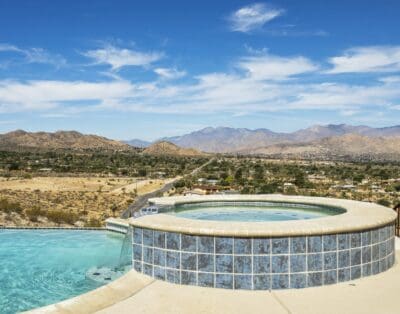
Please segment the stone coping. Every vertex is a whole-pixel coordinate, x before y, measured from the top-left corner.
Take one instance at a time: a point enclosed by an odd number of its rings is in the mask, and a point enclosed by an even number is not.
[[[331,198],[280,195],[275,193],[268,195],[216,195],[194,196],[180,196],[156,198],[149,199],[150,203],[161,206],[170,206],[187,203],[226,201],[260,201],[283,202],[318,205],[343,208],[347,211],[341,214],[307,220],[264,222],[236,222],[230,221],[224,222],[189,219],[165,214],[148,215],[137,218],[133,218],[129,220],[130,225],[143,228],[196,235],[203,235],[249,237],[270,237],[333,234],[358,231],[377,228],[386,225],[395,221],[397,214],[391,209],[377,204],[364,202]]]
[[[138,292],[156,280],[152,278],[138,273],[134,270],[130,270],[128,273],[108,284],[91,291],[57,303],[27,311],[22,313],[29,314],[71,314],[69,313],[80,314],[93,313],[122,301]]]

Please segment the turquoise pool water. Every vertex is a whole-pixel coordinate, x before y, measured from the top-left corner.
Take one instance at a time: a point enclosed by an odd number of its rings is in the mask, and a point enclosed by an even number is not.
[[[65,230],[0,230],[0,313],[14,313],[53,303],[87,292],[104,284],[87,278],[88,269],[93,273],[94,267],[103,267],[103,269],[118,269],[124,236],[119,234],[103,231]]]
[[[303,204],[283,203],[261,202],[237,202],[233,203],[225,202],[209,202],[205,203],[201,203],[177,205],[169,214],[184,218],[204,220],[223,221],[237,221],[252,222],[275,221],[279,221],[313,219],[342,213],[343,211],[339,209],[322,206]]]

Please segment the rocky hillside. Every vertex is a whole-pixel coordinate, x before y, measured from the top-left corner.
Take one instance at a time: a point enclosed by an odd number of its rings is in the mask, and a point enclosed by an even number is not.
[[[20,130],[15,131],[0,135],[0,149],[5,150],[27,150],[31,149],[44,150],[67,149],[79,150],[92,149],[115,150],[132,150],[132,147],[124,143],[95,135],[85,135],[75,131],[58,131],[54,133],[42,132],[37,132],[33,133]]]
[[[185,156],[198,156],[203,155],[203,153],[197,150],[189,148],[182,148],[172,143],[164,141],[160,141],[155,143],[148,147],[143,151],[143,154],[156,155],[164,155]]]
[[[325,138],[319,140],[302,143],[280,144],[246,150],[242,150],[240,154],[251,154],[286,157],[305,158],[338,159],[344,157],[368,159],[400,160],[400,136],[386,137],[377,137],[365,136],[357,134],[346,134],[341,136],[336,136]]]

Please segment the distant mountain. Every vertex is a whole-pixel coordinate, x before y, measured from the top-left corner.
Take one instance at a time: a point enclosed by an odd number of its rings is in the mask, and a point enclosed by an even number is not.
[[[377,137],[373,136],[365,136],[353,133],[339,136],[333,136],[309,142],[299,143],[279,144],[242,151],[240,153],[245,155],[252,154],[278,157],[299,158],[334,159],[341,159],[347,157],[352,158],[365,159],[400,160],[400,136]]]
[[[387,137],[400,136],[400,126],[396,126],[383,128],[373,128],[366,126],[354,126],[343,124],[334,125],[333,123],[328,125],[317,125],[290,133],[279,133],[266,129],[259,129],[253,130],[242,128],[216,127],[216,128],[210,127],[181,136],[163,138],[163,140],[171,142],[181,147],[192,147],[201,151],[217,153],[231,153],[274,145],[283,144],[305,143],[335,136],[340,136],[348,134],[356,134],[371,137]]]
[[[132,147],[124,143],[95,135],[85,135],[75,131],[58,131],[54,133],[42,132],[28,132],[21,130],[14,131],[4,134],[0,134],[0,149],[5,150],[45,150],[68,149],[79,150],[92,149],[115,150],[132,150]]]
[[[153,143],[151,142],[150,142],[138,139],[131,139],[133,140],[123,141],[123,142],[131,146],[141,148],[145,148],[151,145]]]
[[[156,155],[163,155],[184,156],[199,156],[205,154],[197,150],[189,148],[182,148],[172,143],[164,141],[160,141],[155,143],[148,147],[142,152],[143,154]]]

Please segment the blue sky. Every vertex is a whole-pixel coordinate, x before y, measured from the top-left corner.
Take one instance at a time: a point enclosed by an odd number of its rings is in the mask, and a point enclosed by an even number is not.
[[[269,129],[286,132],[316,124],[343,123],[385,126],[399,124],[400,110],[400,1],[328,1],[294,0],[263,2],[241,1],[90,1],[0,0],[0,132],[21,129],[33,131],[77,130],[86,133],[94,133],[117,139],[139,138],[148,140],[185,133],[209,126],[224,126]]]

